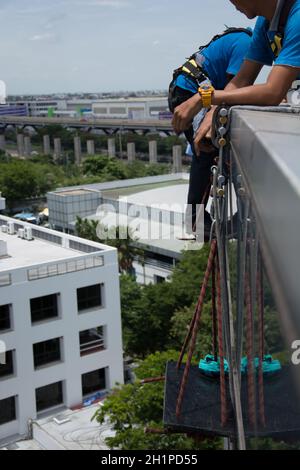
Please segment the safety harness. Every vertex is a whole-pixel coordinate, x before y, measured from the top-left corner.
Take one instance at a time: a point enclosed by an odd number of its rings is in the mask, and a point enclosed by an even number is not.
[[[208,78],[202,68],[197,64],[196,60],[196,56],[213,43],[219,39],[229,34],[236,33],[245,33],[252,37],[252,33],[251,29],[230,27],[223,32],[214,36],[210,42],[206,45],[200,46],[199,50],[192,55],[183,65],[174,71],[173,77],[173,81],[177,79],[178,76],[182,74],[195,81],[199,87],[200,83],[208,79]]]
[[[275,35],[273,39],[269,39],[271,48],[274,54],[274,55],[276,59],[279,55],[283,47],[283,43],[284,39],[286,25],[289,17],[290,12],[296,1],[297,0],[285,0],[284,6],[283,6],[279,21],[278,30]]]

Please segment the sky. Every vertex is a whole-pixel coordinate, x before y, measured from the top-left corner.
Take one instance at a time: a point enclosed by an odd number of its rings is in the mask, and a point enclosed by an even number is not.
[[[31,94],[77,92],[101,92],[127,90],[166,89],[171,78],[172,70],[176,68],[202,44],[207,42],[214,34],[224,30],[224,24],[231,26],[246,26],[254,24],[236,10],[229,0],[0,0],[0,78],[6,82],[8,94]]]

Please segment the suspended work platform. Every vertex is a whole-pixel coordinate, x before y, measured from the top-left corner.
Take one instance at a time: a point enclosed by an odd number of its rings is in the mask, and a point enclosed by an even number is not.
[[[227,405],[228,419],[226,425],[222,428],[220,418],[221,409],[220,390],[220,383],[218,378],[207,377],[202,374],[197,366],[192,366],[190,370],[189,379],[186,389],[180,417],[176,417],[176,405],[179,387],[182,377],[184,365],[177,372],[176,363],[170,361],[167,365],[166,376],[164,423],[165,427],[182,433],[195,433],[210,436],[234,437],[236,433],[233,409],[229,401]],[[257,430],[250,425],[247,413],[247,378],[242,379],[241,401],[244,414],[245,437],[272,437],[278,439],[300,439],[300,402],[294,384],[289,367],[284,367],[280,372],[271,377],[266,378],[264,382],[265,406],[265,420],[266,424],[264,427],[257,423]],[[227,380],[227,396],[229,396],[229,388]]]

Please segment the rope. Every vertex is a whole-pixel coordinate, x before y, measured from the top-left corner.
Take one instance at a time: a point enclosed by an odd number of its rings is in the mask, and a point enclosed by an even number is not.
[[[248,227],[249,205],[249,200],[247,199],[243,206],[239,196],[238,201],[239,211],[242,216],[238,221],[239,225],[238,236],[238,256],[237,261],[238,265],[237,274],[237,313],[236,329],[237,343],[237,363],[240,371],[240,367],[243,351],[244,314],[245,294],[245,280],[246,262],[247,240]]]
[[[201,304],[202,300],[201,295],[202,291],[201,289],[195,309],[194,314],[189,327],[189,330],[184,341],[179,358],[177,364],[177,370],[179,370],[182,364],[183,358],[189,343],[191,339],[193,330],[194,328],[195,322],[199,308],[201,308]]]
[[[261,253],[259,253],[258,261],[257,282],[257,293],[258,315],[258,330],[259,352],[259,363],[258,378],[259,412],[259,417],[261,425],[264,426],[266,425],[265,416],[264,388],[263,364],[264,354],[265,353],[264,348],[264,298],[263,275],[263,270]]]
[[[179,370],[182,364],[183,358],[186,351],[186,349],[190,341],[194,327],[197,313],[198,309],[200,305],[200,296],[199,296],[197,304],[195,310],[192,320],[190,324],[189,330],[185,339],[179,358],[177,364],[177,370]]]
[[[161,377],[150,378],[146,378],[140,381],[140,384],[146,384],[153,383],[164,382],[165,380],[165,376],[159,376]]]
[[[215,362],[216,361],[218,360],[217,347],[217,317],[216,296],[216,265],[215,260],[214,260],[212,268],[212,349],[214,357]]]
[[[179,358],[177,364],[177,370],[179,370],[182,364],[183,358],[191,338],[194,327],[197,314],[200,304],[201,296],[199,296],[195,310],[192,320],[190,324],[189,330],[185,339]]]
[[[184,394],[187,383],[193,354],[194,353],[199,326],[207,288],[212,270],[214,259],[216,255],[217,248],[217,244],[216,239],[212,241],[207,267],[205,274],[197,307],[197,311],[195,317],[192,321],[193,324],[191,341],[186,365],[184,370],[183,377],[181,382],[180,389],[177,401],[176,412],[177,417],[180,417]]]
[[[221,407],[221,424],[223,428],[227,421],[227,408],[226,385],[225,379],[224,358],[223,335],[223,330],[222,307],[221,291],[220,278],[220,271],[218,268],[217,273],[217,304],[218,326],[218,339],[219,347],[220,369],[220,385]]]
[[[251,299],[251,289],[249,275],[246,271],[245,289],[247,318],[246,316],[246,341],[247,363],[248,394],[248,411],[249,421],[250,425],[255,426],[256,417],[255,408],[255,390],[254,369],[253,364],[254,360],[253,355],[253,315]]]
[[[224,349],[229,365],[229,386],[230,396],[234,410],[235,415],[236,429],[238,448],[242,450],[246,449],[243,415],[241,401],[241,386],[239,374],[239,369],[236,359],[236,339],[233,314],[229,267],[227,228],[228,202],[228,177],[226,177],[226,164],[228,160],[230,148],[228,144],[227,135],[230,123],[228,117],[228,110],[222,105],[215,114],[214,123],[216,138],[216,142],[219,149],[219,153],[218,166],[212,168],[213,176],[213,193],[216,237],[218,244],[218,250],[220,277],[223,327],[224,335]]]

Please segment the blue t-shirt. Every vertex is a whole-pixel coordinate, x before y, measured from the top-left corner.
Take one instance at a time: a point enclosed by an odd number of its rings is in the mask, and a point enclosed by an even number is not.
[[[282,49],[278,57],[276,58],[271,48],[270,42],[274,37],[276,32],[272,31],[269,31],[269,22],[263,17],[258,18],[254,31],[252,43],[246,56],[246,60],[251,60],[266,65],[283,65],[300,68],[300,0],[297,0],[292,8],[286,25]]]
[[[197,55],[197,63],[201,66],[215,88],[221,90],[226,87],[228,80],[227,74],[235,76],[239,71],[247,53],[251,42],[251,38],[246,32],[234,32],[224,36],[215,41]],[[177,86],[194,93],[197,93],[197,87],[194,81],[189,79],[184,75],[178,75],[176,82]]]

